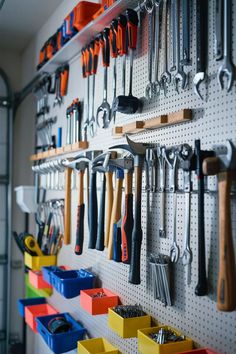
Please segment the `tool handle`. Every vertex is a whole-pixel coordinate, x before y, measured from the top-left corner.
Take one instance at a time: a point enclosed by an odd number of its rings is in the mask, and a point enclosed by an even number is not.
[[[196,42],[197,50],[197,73],[202,72],[206,72],[207,62],[207,56],[208,30],[207,26],[208,20],[208,2],[204,0],[197,0],[196,5],[196,32],[197,44]]]
[[[114,238],[114,225],[116,225],[121,218],[121,209],[122,189],[124,175],[123,171],[118,169],[116,173],[116,184],[113,203],[111,219],[110,226],[109,238],[108,251],[108,259],[112,259],[113,258]]]
[[[126,14],[128,22],[128,45],[129,49],[135,50],[137,45],[137,36],[138,24],[139,20],[138,19],[138,15],[136,11],[132,9],[127,9],[126,12]]]
[[[69,74],[69,65],[65,65],[60,75],[61,76],[60,79],[60,90],[61,96],[65,96],[67,93],[68,84]]]
[[[87,46],[85,50],[86,70],[86,76],[90,76],[92,71],[92,57],[91,53],[90,46]]]
[[[117,58],[118,54],[117,40],[118,32],[118,21],[119,20],[115,19],[111,22],[110,29],[110,41],[111,57],[113,58]]]
[[[220,169],[220,161],[218,157],[210,157],[205,159],[204,158],[203,165],[203,171],[204,175],[211,176],[209,175],[214,175],[218,174],[218,173]]]
[[[97,176],[96,172],[92,171],[91,172],[90,181],[90,185],[89,204],[89,231],[90,235],[88,248],[93,249],[95,249],[97,237],[97,214],[98,210],[97,205],[97,197],[96,182]]]
[[[128,51],[128,47],[127,28],[127,20],[126,16],[122,15],[121,14],[118,18],[118,25],[117,42],[118,52],[120,56],[126,55]]]
[[[72,169],[70,168],[66,168],[65,173],[65,196],[64,217],[64,221],[65,225],[64,230],[64,244],[66,245],[70,244],[71,222],[70,217],[71,219],[71,179]]]
[[[142,239],[141,216],[141,207],[142,179],[142,166],[135,166],[134,173],[135,171],[135,194],[134,217],[134,225],[132,234],[131,255],[130,265],[129,278],[129,282],[133,284],[140,284],[141,280],[140,279],[140,265],[141,247]]]
[[[236,273],[235,266],[234,248],[233,244],[232,235],[231,214],[230,195],[232,180],[232,172],[229,170],[218,173],[219,199],[219,267],[218,281],[217,292],[217,306],[218,310],[223,311],[234,311],[236,307],[235,286]]]
[[[100,50],[100,43],[98,38],[97,38],[92,42],[92,46],[90,46],[92,53],[91,52],[92,58],[92,74],[94,74],[94,76],[97,72],[98,63],[98,59]]]
[[[108,247],[109,239],[110,225],[111,217],[113,202],[113,182],[112,180],[113,176],[113,172],[111,171],[107,172],[106,171],[105,177],[106,175],[106,184],[107,188],[106,193],[106,199],[105,203],[106,207],[106,218],[105,237],[105,243],[104,241],[105,247]]]
[[[205,257],[206,259],[205,252],[205,226],[204,219],[205,215],[204,208],[204,177],[202,167],[202,155],[201,151],[200,140],[195,140],[195,145],[196,167],[196,173],[198,181],[198,282],[195,288],[195,294],[198,296],[203,296],[207,294],[207,285],[206,270]]]
[[[133,228],[133,203],[132,182],[132,172],[127,172],[129,173],[125,173],[125,212],[122,223],[122,230],[121,228],[122,236],[122,262],[126,264],[130,264],[131,252],[131,240]]]
[[[103,66],[105,67],[109,67],[110,63],[110,49],[109,36],[109,32],[110,32],[109,28],[105,28],[103,32],[100,37],[100,44],[102,51],[102,56]]]
[[[106,183],[106,179],[105,174],[103,174],[103,178],[101,186],[100,203],[99,211],[98,228],[97,234],[96,249],[100,251],[103,251],[104,249],[104,233],[105,215],[105,201]]]
[[[81,53],[81,58],[82,74],[83,78],[86,78],[86,61],[85,48],[82,48]]]
[[[80,170],[78,176],[79,174],[79,179],[78,198],[77,216],[76,231],[75,255],[81,255],[83,251],[84,233],[84,209],[85,209],[83,193],[84,185],[84,171]]]
[[[113,233],[114,242],[113,251],[113,260],[116,262],[120,262],[122,261],[122,257],[121,244],[122,244],[121,237],[121,228],[117,225],[119,224],[114,224]]]

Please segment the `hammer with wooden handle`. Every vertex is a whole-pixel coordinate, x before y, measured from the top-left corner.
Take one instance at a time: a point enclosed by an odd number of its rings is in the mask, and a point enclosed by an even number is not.
[[[218,175],[219,203],[219,267],[217,293],[217,309],[223,311],[234,311],[236,307],[235,285],[236,277],[235,261],[232,234],[231,216],[230,195],[231,187],[233,178],[236,171],[236,149],[231,141],[227,141],[226,150],[226,154],[222,153],[221,147],[219,146],[214,147],[216,155],[215,157],[207,158],[203,161],[203,173],[206,175]]]

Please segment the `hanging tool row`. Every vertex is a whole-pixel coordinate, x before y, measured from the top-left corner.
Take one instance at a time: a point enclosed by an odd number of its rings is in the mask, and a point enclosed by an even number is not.
[[[39,227],[37,238],[37,244],[40,251],[42,253],[37,255],[54,255],[58,253],[62,246],[64,231],[64,199],[54,199],[49,201],[38,204],[38,211],[36,217],[36,221]]]
[[[228,141],[226,146],[215,146],[212,151],[201,150],[200,141],[196,140],[194,149],[187,144],[171,147],[160,146],[159,144],[135,143],[127,137],[128,145],[117,145],[104,152],[100,151],[91,151],[73,158],[66,158],[61,163],[65,169],[65,222],[64,243],[69,245],[71,233],[71,178],[72,170],[78,172],[79,185],[78,190],[78,203],[75,253],[79,255],[83,253],[84,231],[84,215],[85,211],[84,194],[84,174],[87,169],[89,173],[88,207],[89,242],[88,248],[103,251],[106,246],[108,250],[108,258],[118,262],[130,264],[129,283],[140,284],[140,262],[142,238],[141,208],[142,202],[142,169],[146,161],[147,189],[147,195],[151,190],[158,190],[160,195],[160,202],[159,237],[167,237],[165,225],[165,203],[166,181],[168,175],[169,186],[168,190],[172,194],[173,226],[170,248],[170,260],[174,263],[179,262],[180,250],[177,244],[177,200],[176,185],[177,167],[182,170],[183,176],[185,200],[185,207],[183,241],[183,249],[181,253],[181,260],[187,271],[187,284],[191,283],[191,272],[192,254],[190,242],[192,171],[196,174],[198,186],[198,281],[195,291],[196,295],[202,296],[207,294],[207,283],[205,259],[204,198],[204,175],[219,174],[220,236],[220,256],[219,295],[223,290],[225,297],[218,297],[219,307],[231,307],[233,300],[230,288],[235,271],[230,214],[230,204],[226,201],[230,199],[230,177],[231,171],[236,169],[235,147],[232,142]],[[98,207],[97,183],[97,172],[101,173],[100,199]],[[125,208],[122,216],[122,193],[123,179],[125,183]],[[135,176],[134,201],[133,200],[133,171]],[[222,272],[227,272],[227,279],[223,280]],[[115,189],[113,191],[113,176],[115,172]],[[155,183],[159,175],[159,186]],[[225,223],[230,226],[226,231]],[[228,256],[224,258],[226,250]],[[224,199],[224,193],[228,195]]]
[[[64,225],[64,210],[63,212],[64,204],[64,200],[52,200],[47,202],[39,204],[39,209],[37,215],[37,222],[39,226],[39,230],[38,234],[37,239],[32,235],[26,232],[18,235],[15,231],[13,234],[14,238],[18,246],[22,253],[26,252],[33,256],[53,255],[57,255],[60,250],[62,246],[63,235]]]

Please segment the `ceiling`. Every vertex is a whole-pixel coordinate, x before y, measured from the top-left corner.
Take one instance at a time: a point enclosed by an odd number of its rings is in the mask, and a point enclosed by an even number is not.
[[[51,16],[54,11],[64,0],[5,0],[2,8],[0,11],[0,48],[8,49],[13,50],[22,51],[30,40],[34,35],[47,20]]]

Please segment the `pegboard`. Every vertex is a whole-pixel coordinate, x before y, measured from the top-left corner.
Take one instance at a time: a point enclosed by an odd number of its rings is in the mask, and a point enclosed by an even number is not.
[[[129,266],[108,260],[106,251],[89,250],[87,246],[88,239],[87,219],[85,215],[85,234],[84,251],[82,256],[76,256],[74,252],[76,219],[77,193],[75,188],[72,193],[72,223],[71,244],[62,248],[58,261],[60,265],[68,265],[75,269],[80,268],[90,268],[98,277],[101,285],[110,289],[118,294],[124,304],[141,304],[144,310],[151,315],[160,323],[172,326],[193,339],[196,344],[205,347],[210,347],[221,354],[236,354],[236,312],[230,313],[219,312],[216,308],[216,294],[218,259],[218,199],[215,193],[205,195],[205,226],[207,269],[209,288],[209,295],[197,298],[194,293],[197,280],[197,194],[191,194],[191,238],[190,242],[193,255],[191,284],[187,286],[185,270],[181,260],[172,267],[174,303],[172,307],[165,307],[158,300],[154,300],[150,282],[150,268],[147,260],[150,254],[164,253],[169,255],[172,227],[172,196],[167,193],[165,212],[167,239],[160,239],[158,235],[160,193],[151,193],[147,201],[144,183],[142,198],[142,218],[143,236],[141,260],[141,285],[136,286],[128,283]],[[208,101],[202,101],[193,93],[192,82],[196,69],[196,32],[194,19],[196,0],[194,0],[191,15],[192,30],[191,37],[191,51],[192,65],[189,69],[189,88],[177,94],[173,86],[169,87],[166,99],[162,91],[159,98],[148,103],[144,98],[145,89],[148,79],[148,17],[143,15],[138,33],[139,39],[134,65],[133,92],[135,96],[142,98],[144,105],[142,113],[128,116],[117,113],[115,123],[119,125],[141,119],[146,120],[162,114],[174,112],[186,108],[193,109],[193,121],[150,131],[145,131],[132,137],[134,141],[160,143],[169,146],[187,143],[193,147],[194,140],[200,138],[203,149],[211,149],[213,144],[226,142],[230,138],[235,144],[236,122],[235,116],[236,108],[236,85],[231,92],[221,91],[217,81],[217,73],[220,63],[215,61],[213,53],[214,39],[214,1],[209,1],[209,49],[208,84],[204,94]],[[122,339],[107,328],[107,315],[91,316],[81,309],[78,298],[67,300],[55,292],[49,301],[61,312],[68,311],[85,326],[92,337],[104,336],[121,350],[123,354],[138,354],[137,339]],[[70,73],[68,93],[61,108],[57,107],[51,110],[51,115],[57,115],[58,120],[53,132],[55,135],[59,126],[63,126],[63,142],[66,142],[66,108],[76,96],[83,100],[85,89],[85,80],[82,79],[79,58],[70,63]],[[106,130],[98,129],[97,135],[89,141],[91,149],[106,149],[110,146],[125,142],[124,138],[114,140],[111,135],[112,125]],[[177,205],[178,226],[177,231],[177,242],[183,251],[184,194],[178,194]],[[102,103],[103,87],[103,69],[100,61],[96,78],[95,101],[95,110]],[[233,62],[236,63],[236,15],[235,17],[236,1],[233,1]],[[35,345],[35,354],[45,354],[50,352],[38,336]],[[117,94],[121,93],[121,70],[122,60],[117,58]],[[236,235],[235,198],[232,198],[232,217],[234,244]],[[112,103],[112,59],[108,82],[108,101]],[[47,198],[63,197],[62,191],[48,191]],[[216,179],[211,177],[209,185],[216,189]],[[160,57],[159,73],[161,72],[163,54],[161,50]],[[127,78],[126,86],[128,92],[128,79],[129,59],[127,58]],[[50,97],[51,108],[54,98]],[[139,2],[133,1],[134,7]],[[191,179],[195,180],[194,173]]]

